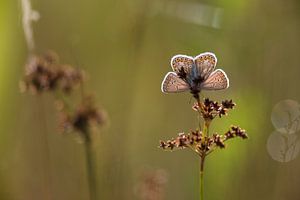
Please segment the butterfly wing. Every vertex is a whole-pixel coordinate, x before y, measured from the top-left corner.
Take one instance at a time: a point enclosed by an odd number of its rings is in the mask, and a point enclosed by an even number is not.
[[[172,72],[168,72],[170,73],[167,73],[162,83],[161,88],[162,92],[167,93],[175,93],[187,91],[189,90],[189,87],[187,83],[178,77],[176,73]]]
[[[208,90],[218,90],[225,89],[229,87],[229,79],[228,79],[226,74],[223,70],[219,69],[216,70],[210,74],[208,78],[201,84],[201,89]]]
[[[184,55],[174,55],[171,60],[171,64],[173,71],[177,73],[177,74],[180,73],[181,68],[183,68],[184,72],[188,74],[191,72],[192,67],[194,63],[194,61],[192,57]]]
[[[217,59],[214,53],[206,52],[199,55],[194,58],[194,61],[197,67],[198,73],[201,77],[202,80],[206,80],[209,76],[214,70],[217,63]]]

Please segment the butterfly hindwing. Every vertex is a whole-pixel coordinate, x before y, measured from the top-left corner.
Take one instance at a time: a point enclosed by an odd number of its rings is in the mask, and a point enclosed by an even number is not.
[[[223,70],[219,69],[216,70],[210,74],[208,78],[201,84],[201,89],[208,90],[218,90],[225,89],[229,87],[229,79],[228,79],[226,74]]]
[[[200,75],[203,80],[206,80],[209,76],[214,70],[217,63],[217,59],[215,55],[215,54],[208,52],[204,53],[203,53],[195,57],[194,60],[196,66],[198,70],[198,74]]]
[[[161,88],[162,92],[167,93],[175,93],[187,91],[189,90],[189,85],[183,80],[178,77],[176,73],[172,72],[169,72],[165,77],[162,83]]]
[[[171,60],[171,64],[173,71],[177,73],[177,74],[180,73],[181,68],[183,68],[184,72],[188,74],[191,72],[192,67],[194,63],[193,58],[189,56],[183,55],[174,55]]]

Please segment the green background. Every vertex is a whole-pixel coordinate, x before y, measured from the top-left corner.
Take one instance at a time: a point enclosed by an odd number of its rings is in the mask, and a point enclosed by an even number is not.
[[[170,152],[165,152],[157,148],[160,139],[174,138],[179,132],[197,128],[197,116],[191,109],[190,97],[189,93],[170,95],[163,94],[160,90],[161,81],[166,73],[171,70],[169,62],[171,57],[176,54],[196,55],[206,51],[214,52],[218,58],[218,66],[228,73],[231,87],[226,91],[206,92],[202,94],[216,100],[233,99],[237,104],[236,109],[230,112],[228,117],[214,120],[212,129],[221,133],[225,132],[231,124],[237,124],[246,129],[250,139],[243,141],[237,139],[229,142],[226,150],[219,150],[208,157],[205,168],[205,196],[207,200],[261,199],[265,200],[300,199],[300,161],[299,156],[293,161],[282,163],[273,160],[268,153],[266,147],[267,139],[274,129],[270,119],[273,106],[280,100],[289,99],[300,101],[299,87],[300,27],[300,2],[296,0],[259,0],[195,1],[107,0],[56,0],[46,1],[32,0],[32,7],[41,14],[40,20],[33,24],[34,37],[37,53],[43,53],[50,48],[59,54],[61,62],[78,65],[88,73],[88,79],[85,88],[96,96],[97,100],[109,115],[109,123],[95,138],[94,144],[97,160],[97,175],[99,199],[124,200],[141,199],[136,193],[142,171],[163,169],[167,174],[164,199],[180,200],[185,199],[198,199],[198,171],[199,159],[187,150]],[[76,139],[76,134],[61,135],[57,130],[57,116],[53,96],[47,94],[36,96],[19,93],[19,81],[23,78],[25,64],[29,55],[22,27],[22,13],[20,1],[1,0],[0,7],[0,200],[33,200],[37,199],[74,200],[88,199],[88,194],[84,152],[84,147]],[[197,24],[183,18],[198,12],[185,5],[206,5],[214,9],[221,8],[220,28],[208,25]],[[206,16],[208,21],[213,16]]]

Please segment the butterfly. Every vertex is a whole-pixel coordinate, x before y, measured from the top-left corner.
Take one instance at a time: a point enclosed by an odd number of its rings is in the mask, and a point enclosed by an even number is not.
[[[175,93],[189,91],[196,96],[202,90],[220,90],[225,89],[229,87],[229,80],[226,74],[223,70],[219,69],[214,70],[217,63],[217,59],[214,53],[206,52],[194,57],[183,55],[176,55],[172,57],[171,62],[171,66],[174,72],[168,72],[164,78],[161,87],[162,92],[167,93]]]

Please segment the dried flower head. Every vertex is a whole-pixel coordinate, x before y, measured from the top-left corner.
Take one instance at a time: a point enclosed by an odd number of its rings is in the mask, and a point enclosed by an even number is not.
[[[225,145],[224,140],[222,136],[217,134],[213,134],[212,136],[213,144],[214,144],[218,147],[223,148],[225,148]]]
[[[169,140],[165,141],[160,141],[160,148],[161,148],[165,150],[172,150],[175,148],[183,149],[185,148],[189,148],[191,149],[200,155],[214,148],[215,147],[225,148],[225,143],[224,136],[216,134],[216,133],[209,137],[203,137],[203,136],[202,132],[198,131],[191,131],[190,133],[184,134],[186,133],[181,133],[174,139]]]
[[[230,130],[225,133],[224,135],[220,135],[216,133],[211,135],[207,134],[203,134],[199,129],[195,131],[191,131],[187,134],[183,133],[179,133],[177,137],[173,139],[165,141],[160,141],[160,148],[167,150],[172,150],[176,148],[180,149],[189,148],[198,153],[202,157],[207,155],[213,151],[217,147],[222,149],[225,148],[225,142],[229,139],[236,137],[240,137],[243,139],[249,138],[244,130],[237,126],[231,126]],[[204,121],[204,125],[207,129],[210,123],[216,116],[220,117],[227,114],[229,109],[233,109],[236,104],[231,100],[225,100],[220,103],[211,100],[206,97],[203,102],[198,102],[194,103],[192,109],[196,111],[203,117]]]
[[[61,65],[61,69],[60,72],[62,75],[62,77],[60,81],[60,86],[63,91],[67,93],[69,93],[74,87],[78,86],[78,85],[84,78],[84,72],[80,70],[76,69],[73,67],[69,65]]]
[[[230,130],[228,131],[224,134],[225,136],[225,140],[227,140],[235,137],[239,137],[243,139],[247,139],[248,137],[248,136],[245,130],[240,128],[241,127],[235,126],[231,126]]]
[[[195,102],[192,108],[194,110],[198,112],[201,112],[202,115],[205,120],[212,120],[217,116],[221,117],[228,114],[228,110],[233,109],[236,104],[231,100],[227,100],[223,101],[222,102],[221,104],[215,101],[211,101],[210,99],[206,98],[205,98],[203,102]]]
[[[86,97],[77,108],[73,113],[70,113],[65,111],[61,111],[60,128],[65,132],[72,131],[72,130],[76,131],[80,133],[84,136],[85,139],[89,140],[91,131],[94,126],[103,126],[107,120],[107,118],[106,113],[102,110],[95,106],[93,99],[90,97]]]
[[[195,131],[189,131],[191,132],[186,134],[184,133],[179,133],[177,137],[170,140],[164,141],[160,141],[160,143],[159,147],[165,150],[172,150],[175,148],[182,149],[186,148],[190,148],[201,156],[201,155],[211,153],[209,152],[213,150],[217,147],[222,148],[220,149],[225,148],[225,142],[229,139],[236,137],[240,137],[243,139],[247,139],[248,137],[245,131],[246,130],[244,130],[237,126],[231,126],[231,129],[224,134],[225,135],[220,135],[216,133],[215,133],[210,136],[203,136],[202,132],[197,130]]]
[[[23,80],[20,84],[21,90],[22,92],[29,91],[34,94],[39,93],[46,91],[53,91],[57,89],[60,89],[65,92],[69,92],[73,88],[77,86],[83,79],[83,72],[70,66],[64,65],[58,63],[58,56],[53,52],[49,52],[43,56],[32,56],[29,60],[25,67],[25,76]]]

